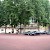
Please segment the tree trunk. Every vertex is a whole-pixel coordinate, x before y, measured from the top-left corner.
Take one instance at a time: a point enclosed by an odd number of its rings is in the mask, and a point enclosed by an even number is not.
[[[48,34],[50,34],[50,24],[48,27]]]
[[[46,30],[46,25],[45,27],[45,32]]]
[[[48,27],[48,31],[50,32],[50,24]]]
[[[39,26],[39,22],[38,25],[38,31],[40,31]]]
[[[20,35],[22,33],[21,26],[21,22],[20,25]]]
[[[5,33],[6,35],[6,30],[7,26],[5,24]]]
[[[25,27],[24,25],[23,34],[25,31]]]
[[[14,33],[14,24],[12,27],[12,33]]]
[[[16,34],[19,34],[19,29],[16,29]]]

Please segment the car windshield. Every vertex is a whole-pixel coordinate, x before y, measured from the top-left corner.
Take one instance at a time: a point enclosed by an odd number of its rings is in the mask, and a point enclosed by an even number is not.
[[[33,33],[37,32],[35,31],[31,32]]]

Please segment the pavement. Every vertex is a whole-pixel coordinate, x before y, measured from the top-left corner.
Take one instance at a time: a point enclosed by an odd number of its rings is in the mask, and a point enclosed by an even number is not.
[[[12,35],[8,34],[0,34],[0,50],[50,50],[50,35],[41,35],[33,36],[21,35],[14,35],[10,34]]]

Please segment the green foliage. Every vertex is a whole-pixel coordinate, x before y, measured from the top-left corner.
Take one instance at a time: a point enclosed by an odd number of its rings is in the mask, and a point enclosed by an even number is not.
[[[47,25],[49,21],[48,22],[49,18],[49,9],[50,11],[49,6],[49,1],[47,0],[32,0],[32,2],[35,6],[35,10],[34,8],[35,12],[34,10],[35,15],[34,18],[35,18],[35,22],[38,22],[39,25],[43,25],[44,23],[45,27]],[[46,23],[46,24],[45,25],[45,23]]]
[[[37,21],[39,24],[40,25],[45,25],[46,26],[49,22],[50,24],[50,18],[49,20],[50,14],[50,5],[48,0],[5,0],[1,2],[0,0],[0,26],[5,25],[9,25],[14,26],[12,25],[16,26],[20,24],[26,25],[30,23],[29,22],[30,17],[33,17],[36,23]],[[47,24],[46,25],[46,23],[47,23]]]

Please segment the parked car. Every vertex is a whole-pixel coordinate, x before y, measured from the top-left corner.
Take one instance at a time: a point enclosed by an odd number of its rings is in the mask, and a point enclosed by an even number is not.
[[[29,34],[30,35],[36,35],[36,31],[34,31]]]
[[[35,35],[40,35],[42,33],[39,31],[34,32],[37,34]]]
[[[47,35],[50,35],[50,31],[47,31]]]
[[[48,32],[47,31],[43,31],[43,32],[40,33],[42,34],[48,34]]]
[[[30,36],[31,35],[40,35],[40,31],[35,31],[31,32]]]
[[[30,35],[31,33],[31,31],[27,31],[29,32],[24,32],[24,35]]]
[[[31,31],[33,32],[29,31],[27,32],[25,32],[24,35],[36,35],[45,34],[49,35],[48,31],[42,31],[44,32],[38,31]]]
[[[26,35],[38,35],[42,32],[38,31],[32,31],[34,32],[29,31],[24,33]]]

